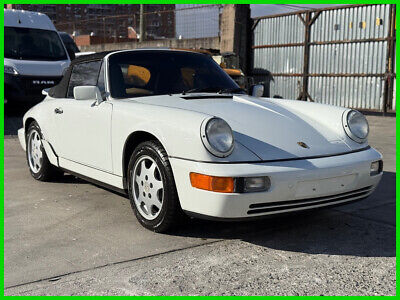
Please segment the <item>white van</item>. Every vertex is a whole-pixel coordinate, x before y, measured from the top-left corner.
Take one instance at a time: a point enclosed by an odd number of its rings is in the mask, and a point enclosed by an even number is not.
[[[14,10],[4,9],[4,69],[5,97],[4,102],[12,105],[23,102],[38,102],[43,99],[42,90],[55,85],[60,81],[64,71],[70,65],[70,57],[55,27],[47,15],[41,13],[18,10]]]

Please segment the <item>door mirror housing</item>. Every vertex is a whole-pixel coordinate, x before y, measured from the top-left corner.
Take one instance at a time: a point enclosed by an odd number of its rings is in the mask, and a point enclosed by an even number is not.
[[[264,92],[264,86],[262,85],[254,85],[252,88],[252,93],[251,91],[252,96],[257,97],[262,97]]]
[[[75,59],[76,57],[75,53],[71,48],[67,47],[66,48],[66,49],[71,61]]]
[[[42,95],[47,96],[50,89],[51,88],[47,88],[42,90]]]
[[[75,100],[95,100],[97,104],[97,105],[104,101],[102,97],[101,93],[98,87],[96,86],[75,86],[73,90]]]

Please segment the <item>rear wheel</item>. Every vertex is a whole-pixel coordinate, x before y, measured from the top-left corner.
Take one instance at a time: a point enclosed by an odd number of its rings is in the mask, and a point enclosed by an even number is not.
[[[26,136],[26,156],[31,175],[37,180],[44,181],[49,181],[55,178],[61,174],[61,171],[51,164],[48,159],[42,143],[42,134],[39,126],[35,120],[29,125],[28,130]]]
[[[166,152],[159,142],[155,141],[148,141],[140,144],[132,153],[128,167],[128,189],[131,205],[139,222],[146,228],[156,232],[165,232],[177,225],[181,219],[183,213],[180,207],[174,179],[171,167]]]

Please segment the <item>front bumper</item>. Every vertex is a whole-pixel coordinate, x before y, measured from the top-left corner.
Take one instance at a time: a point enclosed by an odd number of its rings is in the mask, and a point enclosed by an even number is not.
[[[305,160],[283,161],[268,163],[249,163],[221,164],[198,162],[174,158],[170,158],[171,165],[173,170],[179,198],[183,210],[193,214],[216,218],[232,219],[241,218],[248,218],[341,204],[369,196],[377,186],[383,173],[370,177],[370,170],[371,162],[381,160],[381,154],[372,148],[363,151],[337,156]],[[238,177],[269,176],[271,181],[271,187],[267,192],[244,193],[218,193],[192,188],[189,176],[190,172],[219,176]]]

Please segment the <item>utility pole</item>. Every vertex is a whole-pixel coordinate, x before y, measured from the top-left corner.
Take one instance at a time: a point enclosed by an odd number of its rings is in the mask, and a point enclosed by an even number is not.
[[[105,19],[103,16],[103,44],[107,43],[106,42],[106,34],[105,23]]]
[[[145,34],[144,13],[144,5],[142,4],[140,4],[140,33],[139,42],[143,42]]]

